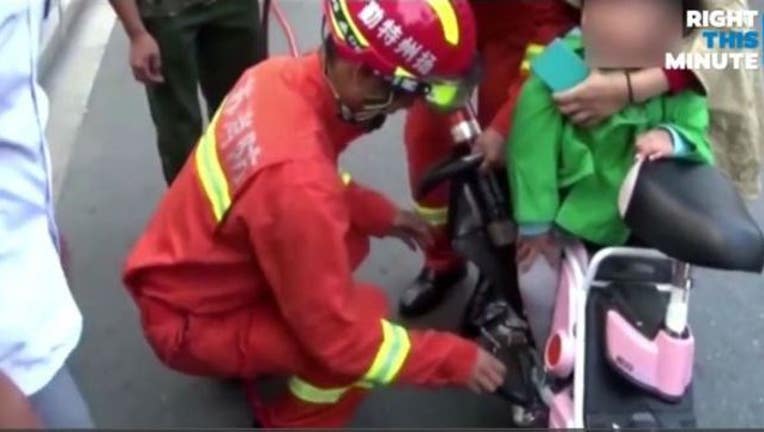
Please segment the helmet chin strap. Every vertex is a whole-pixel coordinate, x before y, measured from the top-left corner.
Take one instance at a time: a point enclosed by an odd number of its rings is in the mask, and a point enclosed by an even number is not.
[[[343,121],[363,127],[369,131],[378,129],[384,124],[387,117],[386,111],[394,101],[394,96],[391,91],[386,101],[365,104],[360,110],[353,110],[347,104],[343,102],[331,78],[327,62],[325,62],[323,67],[324,71],[324,76],[338,106],[338,115]]]

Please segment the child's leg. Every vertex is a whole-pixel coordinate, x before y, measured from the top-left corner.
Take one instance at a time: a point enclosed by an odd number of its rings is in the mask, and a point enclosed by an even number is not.
[[[529,325],[535,342],[538,349],[543,350],[550,331],[559,281],[559,267],[553,268],[543,256],[538,256],[527,272],[518,271],[519,288]]]

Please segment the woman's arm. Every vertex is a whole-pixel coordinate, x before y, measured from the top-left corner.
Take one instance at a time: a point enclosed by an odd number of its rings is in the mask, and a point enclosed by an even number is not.
[[[673,95],[689,89],[702,89],[702,86],[693,72],[689,70],[675,69],[662,69],[665,75],[669,85],[669,90]]]
[[[559,109],[573,123],[586,126],[592,126],[597,124],[623,109],[629,102],[629,92],[627,76],[622,72],[605,72],[594,70],[585,81],[572,89],[556,94],[554,97]],[[634,102],[640,103],[668,92],[675,94],[687,89],[699,87],[698,80],[690,70],[669,70],[656,67],[637,71],[630,74]]]

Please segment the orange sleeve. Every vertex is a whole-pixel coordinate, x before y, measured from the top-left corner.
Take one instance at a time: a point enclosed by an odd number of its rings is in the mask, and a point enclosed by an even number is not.
[[[373,313],[356,299],[358,288],[353,279],[345,240],[349,230],[350,214],[340,182],[333,167],[322,161],[301,161],[288,163],[259,174],[251,197],[241,200],[243,214],[252,214],[247,219],[252,243],[260,266],[270,286],[282,316],[286,317],[293,332],[308,354],[330,372],[347,380],[382,385],[397,381],[426,385],[452,385],[466,383],[476,356],[476,346],[471,342],[453,335],[434,331],[414,332],[387,321],[379,312]]]
[[[345,174],[343,174],[343,181],[346,187],[345,191],[348,205],[350,221],[359,231],[375,237],[384,237],[391,231],[397,211],[397,207],[386,197],[382,194],[372,189],[366,187],[352,180]]]

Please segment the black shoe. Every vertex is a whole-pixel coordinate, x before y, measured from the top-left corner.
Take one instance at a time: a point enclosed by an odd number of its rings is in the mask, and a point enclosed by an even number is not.
[[[406,288],[401,296],[399,304],[399,312],[403,317],[410,318],[416,317],[424,314],[430,311],[439,305],[451,288],[467,276],[467,267],[464,265],[450,271],[439,273],[427,267],[424,267],[417,278],[410,286]]]

